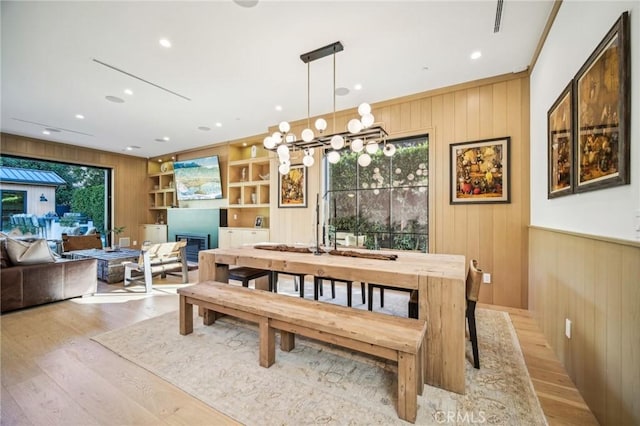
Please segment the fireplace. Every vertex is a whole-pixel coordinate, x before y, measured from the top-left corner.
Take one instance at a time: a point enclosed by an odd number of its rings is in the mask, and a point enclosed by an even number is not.
[[[187,240],[186,253],[187,261],[198,263],[198,254],[200,250],[205,250],[209,249],[209,234],[176,234],[175,237],[176,241]]]

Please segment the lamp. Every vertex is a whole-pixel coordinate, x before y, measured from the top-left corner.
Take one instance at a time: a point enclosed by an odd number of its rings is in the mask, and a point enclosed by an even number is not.
[[[380,123],[376,123],[369,104],[363,103],[359,105],[358,110],[360,117],[351,119],[348,123],[346,131],[335,133],[336,95],[336,80],[335,75],[336,63],[335,54],[345,49],[339,41],[299,56],[307,66],[307,126],[301,133],[301,140],[296,139],[295,135],[289,133],[291,128],[289,123],[285,121],[279,123],[278,130],[264,139],[263,144],[267,150],[275,151],[278,155],[280,165],[278,169],[281,174],[287,174],[290,169],[290,161],[291,151],[302,151],[304,155],[302,162],[307,167],[312,167],[315,161],[313,156],[315,148],[321,149],[326,155],[328,161],[335,164],[340,160],[340,150],[348,146],[353,152],[358,153],[358,164],[362,167],[367,167],[371,162],[371,156],[377,152],[382,144],[382,151],[387,157],[395,154],[395,146],[387,141],[388,134]],[[323,134],[327,127],[326,119],[319,118],[315,121],[314,125],[317,135],[310,127],[310,62],[323,58],[333,54],[333,134]]]
[[[42,193],[39,199],[42,202],[47,202],[48,200],[44,194]]]

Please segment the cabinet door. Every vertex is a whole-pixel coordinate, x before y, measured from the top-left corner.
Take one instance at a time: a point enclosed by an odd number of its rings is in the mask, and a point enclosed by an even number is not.
[[[231,241],[233,232],[234,231],[228,228],[221,227],[220,229],[219,227],[218,242],[218,247],[221,248],[230,248],[231,246]]]
[[[148,224],[141,226],[141,235],[142,241],[149,241],[153,243],[160,243],[167,242],[167,225],[162,225]]]
[[[254,244],[261,243],[269,241],[269,231],[265,229],[250,229],[244,231],[244,244]]]

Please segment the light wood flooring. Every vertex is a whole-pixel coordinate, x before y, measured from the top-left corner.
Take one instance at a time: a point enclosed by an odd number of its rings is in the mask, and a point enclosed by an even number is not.
[[[123,291],[122,283],[113,285],[99,283],[100,296],[70,300],[1,315],[1,398],[0,425],[134,425],[230,425],[236,422],[145,370],[127,361],[91,340],[91,336],[115,329],[174,310],[178,307],[175,278],[167,278],[151,296]],[[508,311],[519,337],[527,366],[542,407],[550,425],[588,425],[597,423],[527,311],[484,305],[482,307]],[[191,282],[197,281],[197,271],[193,271]]]

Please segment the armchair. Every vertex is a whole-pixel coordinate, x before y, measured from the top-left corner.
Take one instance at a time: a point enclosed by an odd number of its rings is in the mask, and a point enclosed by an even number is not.
[[[188,283],[188,265],[186,257],[186,241],[180,241],[178,242],[172,242],[143,245],[138,263],[132,262],[124,262],[124,286],[134,283],[138,283],[145,284],[145,293],[151,293],[152,289],[152,280],[154,276],[160,275],[164,277],[168,274],[181,274],[183,283]]]

